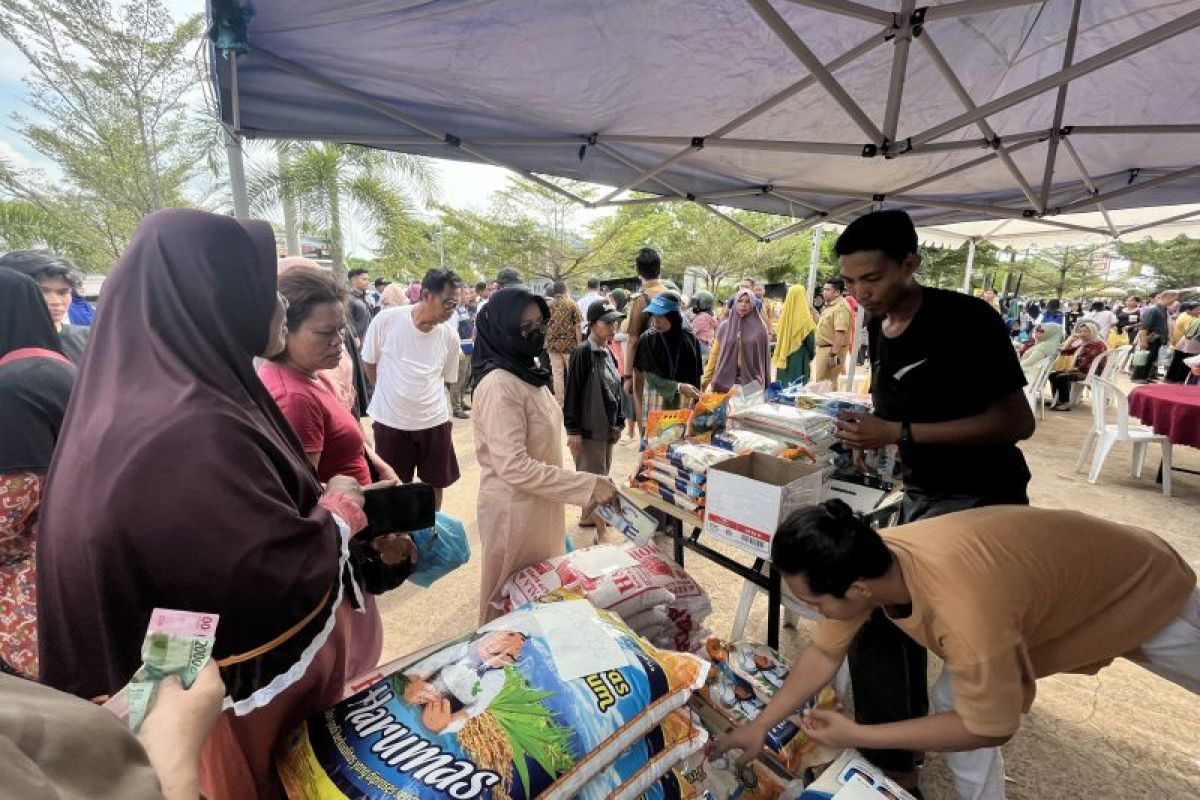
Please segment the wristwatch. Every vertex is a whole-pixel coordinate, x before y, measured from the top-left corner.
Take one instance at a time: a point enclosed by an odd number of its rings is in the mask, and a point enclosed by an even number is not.
[[[900,437],[898,444],[903,447],[913,443],[911,423],[907,421],[902,421]]]

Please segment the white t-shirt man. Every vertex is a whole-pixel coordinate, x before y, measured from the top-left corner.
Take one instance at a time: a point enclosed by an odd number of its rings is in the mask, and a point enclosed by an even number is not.
[[[586,321],[588,310],[593,303],[602,301],[606,298],[593,289],[583,296],[577,301],[577,305],[581,313],[582,318]]]
[[[418,329],[412,318],[413,305],[384,310],[373,319],[363,340],[362,359],[377,366],[376,386],[367,412],[373,420],[396,430],[413,431],[429,429],[448,422],[450,415],[444,384],[457,381],[460,345],[457,333],[448,323],[438,324],[428,334]]]

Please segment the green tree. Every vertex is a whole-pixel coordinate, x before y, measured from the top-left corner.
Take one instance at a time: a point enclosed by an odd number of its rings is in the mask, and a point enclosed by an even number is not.
[[[969,252],[969,244],[965,242],[957,247],[919,246],[919,252],[922,257],[922,264],[917,277],[926,285],[941,288],[961,288],[965,277],[966,263]],[[992,286],[999,291],[1002,286],[997,274],[1000,265],[997,248],[989,242],[977,241],[972,273],[972,288],[987,285],[990,277]]]
[[[203,170],[210,136],[197,128],[185,109],[197,77],[190,57],[204,25],[199,14],[176,24],[158,0],[134,0],[117,8],[105,0],[6,0],[0,11],[0,36],[22,53],[32,70],[26,82],[32,115],[15,115],[16,129],[32,147],[55,163],[63,177],[54,183],[35,171],[0,170],[0,189],[58,219],[56,227],[73,232],[63,240],[71,257],[92,268],[105,268],[121,253],[141,216],[164,207],[188,204],[189,182]]]
[[[417,225],[412,213],[411,193],[426,199],[436,191],[436,173],[431,163],[422,158],[350,145],[327,143],[295,143],[287,148],[287,157],[253,165],[247,180],[253,211],[267,215],[290,200],[298,218],[314,225],[329,236],[334,272],[344,279],[346,268],[344,228],[346,218],[351,214],[375,226],[383,238],[384,248],[394,256],[406,250],[400,242],[410,234],[402,228]]]
[[[1191,287],[1200,285],[1200,241],[1181,235],[1175,239],[1165,242],[1155,241],[1148,239],[1141,242],[1118,242],[1117,253],[1135,263],[1153,267],[1156,273],[1156,290]]]
[[[1014,262],[1014,271],[1023,275],[1022,292],[1058,299],[1090,296],[1110,285],[1101,270],[1103,262],[1101,258],[1105,245],[1089,245],[1085,246],[1059,246],[1035,251],[1026,259]]]

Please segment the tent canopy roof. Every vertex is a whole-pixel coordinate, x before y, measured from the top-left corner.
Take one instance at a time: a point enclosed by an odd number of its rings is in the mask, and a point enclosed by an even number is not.
[[[931,0],[918,9],[915,0],[597,0],[583,4],[529,0],[257,0],[241,56],[213,53],[211,71],[220,117],[246,138],[297,138],[357,143],[417,154],[480,162],[617,187],[598,204],[630,202],[629,190],[714,204],[792,215],[800,220],[774,233],[780,236],[826,219],[843,222],[874,207],[907,208],[919,226],[939,226],[979,220],[1036,219],[1059,230],[1115,231],[1113,209],[1195,202],[1200,196],[1200,0]],[[223,20],[234,0],[211,0],[210,15]],[[1096,212],[1085,225],[1056,218],[1070,212]]]

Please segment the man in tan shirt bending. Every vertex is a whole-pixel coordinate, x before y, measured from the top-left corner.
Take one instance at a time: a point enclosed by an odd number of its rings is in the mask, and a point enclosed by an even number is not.
[[[1034,701],[1037,679],[1061,672],[1093,674],[1121,655],[1200,695],[1200,596],[1195,573],[1172,547],[1148,531],[1075,512],[1016,506],[993,506],[954,513],[876,532],[838,499],[797,510],[783,523],[772,542],[772,559],[796,596],[826,617],[818,623],[811,645],[798,656],[784,685],[754,722],[715,741],[714,754],[740,748],[743,762],[759,753],[765,734],[832,680],[857,630],[876,608],[923,646],[946,662],[933,691],[934,714],[919,719],[865,726],[840,713],[815,711],[807,714],[802,727],[813,739],[834,747],[944,751],[961,798],[992,800],[1004,797],[1003,764],[999,746],[1011,738]]]

